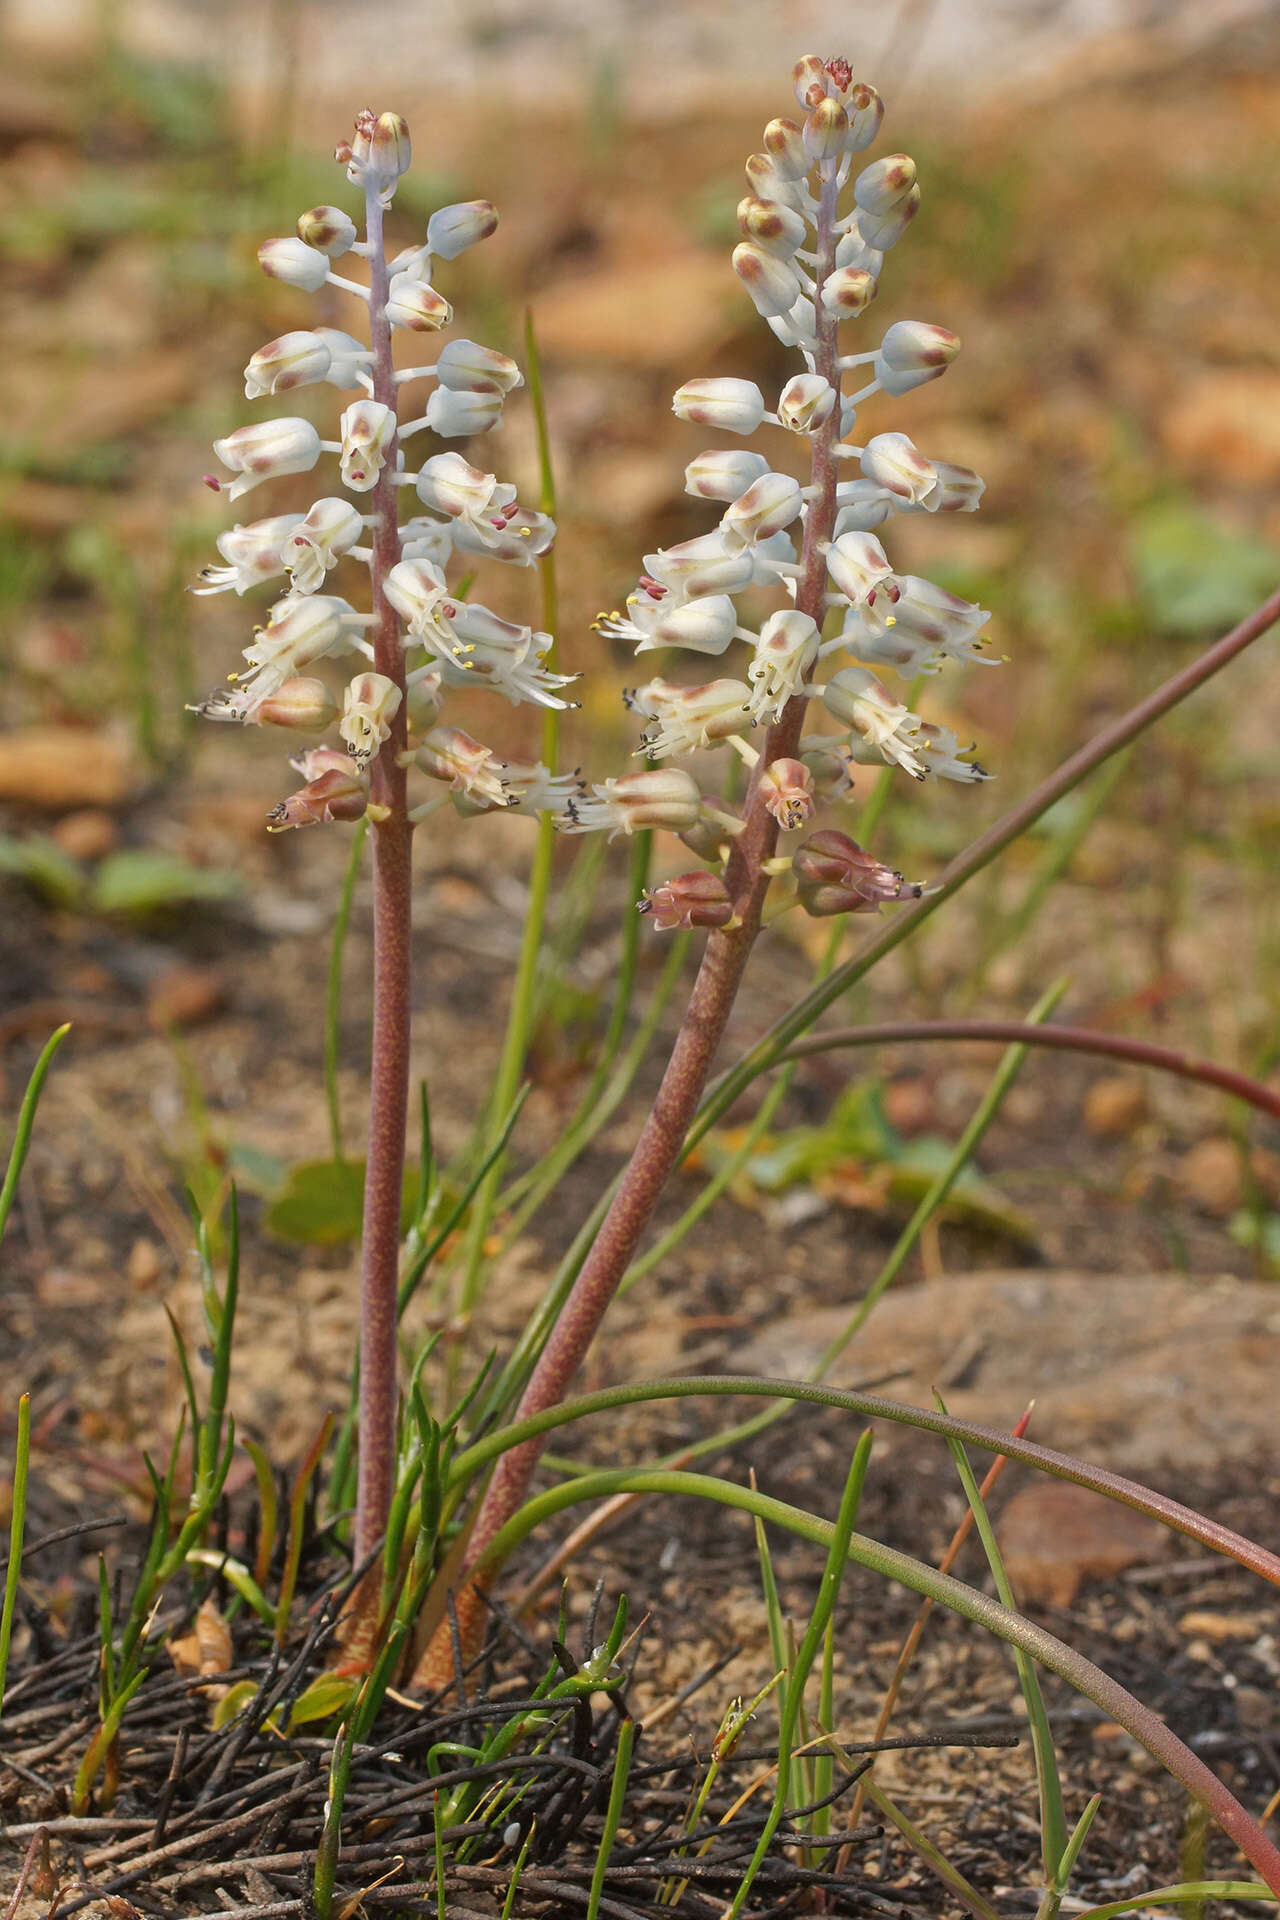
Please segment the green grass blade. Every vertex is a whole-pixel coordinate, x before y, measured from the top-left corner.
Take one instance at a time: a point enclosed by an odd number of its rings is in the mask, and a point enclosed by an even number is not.
[[[12,1487],[8,1561],[6,1567],[3,1603],[0,1609],[0,1711],[2,1711],[8,1659],[19,1586],[23,1546],[30,1451],[30,1395],[25,1393],[19,1397],[17,1412],[17,1429]]]
[[[586,1920],[598,1920],[607,1870],[623,1814],[626,1791],[637,1730],[635,1721],[628,1716],[619,1725],[610,1796],[593,1869]]]
[[[67,1023],[56,1030],[44,1047],[32,1071],[20,1108],[3,1184],[0,1188],[0,1240],[2,1240],[28,1150],[36,1113],[44,1082],[53,1058],[72,1027]]]
[[[1157,1888],[1138,1896],[1086,1909],[1076,1915],[1074,1920],[1113,1920],[1117,1915],[1151,1909],[1163,1904],[1196,1903],[1209,1899],[1264,1901],[1273,1904],[1277,1903],[1277,1894],[1261,1883],[1232,1881],[1200,1881]]]
[[[1068,1841],[1064,1804],[1050,1724],[1036,1673],[1027,1655],[1015,1647],[1014,1656],[1031,1732],[1040,1803],[1042,1849],[1045,1887],[1058,1888]],[[965,1493],[1001,1604],[1013,1612],[1018,1608],[979,1486],[961,1441],[949,1437],[948,1445]],[[933,1394],[940,1413],[948,1412],[939,1394]]]

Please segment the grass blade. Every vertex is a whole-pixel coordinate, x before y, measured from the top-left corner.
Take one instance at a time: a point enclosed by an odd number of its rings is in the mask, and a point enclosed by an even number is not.
[[[8,1558],[6,1570],[3,1604],[0,1610],[0,1711],[2,1711],[8,1658],[21,1570],[30,1449],[30,1395],[25,1393],[19,1397],[17,1412],[17,1432],[13,1476]]]
[[[68,1022],[56,1030],[44,1047],[32,1071],[20,1108],[4,1181],[0,1189],[0,1240],[2,1240],[28,1150],[36,1112],[46,1076],[54,1056],[71,1028]]]

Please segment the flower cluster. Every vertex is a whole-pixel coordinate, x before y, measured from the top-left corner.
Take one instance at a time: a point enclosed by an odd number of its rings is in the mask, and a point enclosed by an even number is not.
[[[481,684],[511,701],[564,708],[570,677],[554,670],[551,636],[507,620],[449,587],[449,560],[530,565],[555,539],[551,520],[518,504],[515,489],[451,449],[407,465],[404,444],[426,429],[448,441],[490,432],[523,377],[512,359],[468,339],[450,338],[430,365],[394,369],[393,336],[437,333],[453,320],[432,273],[495,229],[495,209],[482,200],[443,208],[428,220],[425,242],[387,260],[381,218],[410,159],[409,133],[398,115],[363,113],[337,155],[365,196],[365,236],[340,208],[318,206],[258,251],[266,273],[306,292],[337,286],[364,306],[369,343],[329,327],[287,333],[258,350],[244,371],[249,399],[319,384],[354,394],[331,441],[301,416],[245,426],[215,444],[235,500],[267,479],[313,470],[325,455],[337,456],[339,488],[300,513],[277,515],[225,532],[199,592],[286,586],[244,653],[250,668],[204,704],[210,717],[321,733],[336,721],[342,747],[313,747],[294,762],[307,783],[272,816],[280,827],[357,817],[384,804],[376,770],[390,760],[444,785],[411,819],[450,796],[462,813],[512,806],[549,813],[564,832],[666,827],[714,870],[682,876],[644,902],[656,924],[734,928],[741,920],[727,877],[733,844],[760,807],[787,834],[805,827],[820,800],[848,796],[856,766],[880,762],[965,783],[988,777],[948,728],[919,718],[879,677],[935,673],[947,660],[996,664],[981,636],[989,615],[926,579],[896,571],[878,536],[894,514],[973,512],[984,486],[971,470],[928,457],[898,430],[856,439],[857,410],[876,392],[899,397],[946,372],[961,343],[944,327],[898,320],[870,351],[841,352],[840,331],[875,299],[887,252],[902,238],[921,201],[914,162],[900,153],[857,167],[884,117],[880,96],[841,60],[805,56],[793,74],[800,117],[773,119],[748,167],[732,266],[766,324],[804,363],[770,405],[755,382],[729,377],[691,379],[673,397],[677,417],[742,439],[764,427],[807,445],[807,483],[740,445],[713,447],[688,462],[685,491],[722,509],[712,530],[649,554],[623,609],[598,617],[597,630],[636,649],[717,659],[744,645],[744,666],[698,684],[657,676],[627,692],[648,767],[589,786],[541,765],[512,763],[440,715],[450,689]],[[791,862],[795,902],[812,912],[863,911],[915,891],[840,834],[816,834]],[[660,762],[727,744],[753,769],[744,811],[705,795],[689,770]],[[344,561],[372,569],[371,613],[330,591],[329,575]],[[743,624],[737,599],[764,587],[780,597],[757,631]],[[312,671],[321,661],[354,657],[357,670],[339,697]],[[401,419],[402,390],[429,377],[435,384],[421,416]],[[837,729],[804,733],[800,718],[816,700]],[[365,261],[368,282],[338,273],[333,262]],[[415,510],[402,520],[396,502],[411,488]]]
[[[311,747],[292,762],[307,783],[270,816],[276,828],[358,818],[370,808],[370,766],[389,741],[399,761],[441,782],[463,812],[518,805],[563,812],[581,786],[542,767],[509,763],[440,715],[448,688],[482,685],[514,701],[563,708],[570,679],[549,666],[552,636],[509,621],[450,590],[446,568],[456,553],[470,569],[479,558],[528,567],[550,548],[556,529],[549,517],[519,505],[515,489],[452,450],[434,453],[414,469],[405,462],[404,443],[426,429],[445,440],[469,438],[499,425],[506,396],[524,382],[510,357],[466,338],[449,338],[430,365],[394,368],[393,336],[432,334],[450,325],[453,309],[431,282],[434,269],[495,231],[497,212],[486,200],[443,207],[427,221],[425,243],[386,259],[381,217],[410,161],[409,132],[398,115],[363,112],[336,156],[365,196],[365,237],[342,209],[321,205],[301,214],[295,236],[267,240],[257,255],[266,274],[308,293],[337,286],[364,308],[368,342],[328,327],[289,332],[254,352],[245,369],[246,398],[273,397],[321,384],[352,395],[331,441],[300,415],[246,425],[215,443],[214,452],[235,478],[225,489],[233,501],[265,481],[313,470],[325,455],[337,456],[339,485],[304,512],[276,515],[232,528],[217,540],[223,565],[205,568],[197,593],[284,587],[244,653],[250,671],[236,674],[200,709],[210,718],[321,734],[336,721],[342,747]],[[361,563],[373,573],[372,613],[330,590],[330,576],[342,561]],[[339,696],[312,670],[323,661],[353,659],[359,669]],[[434,382],[423,414],[402,419],[401,395],[428,378]],[[336,271],[338,262],[365,262],[367,281]],[[396,502],[411,489],[417,510],[402,520]],[[378,650],[378,633],[390,630],[392,647]]]

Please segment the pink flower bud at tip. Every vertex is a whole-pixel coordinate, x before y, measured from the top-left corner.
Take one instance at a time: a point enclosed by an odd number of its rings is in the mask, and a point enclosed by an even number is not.
[[[676,416],[689,422],[744,435],[754,432],[765,416],[765,405],[762,393],[756,383],[731,377],[697,379],[686,383],[673,395],[672,408]]]
[[[758,540],[770,538],[797,518],[804,503],[799,484],[792,476],[769,472],[753,483],[743,495],[726,509],[720,524],[731,545],[750,546]]]
[[[329,259],[337,258],[349,251],[356,239],[357,230],[354,223],[344,211],[333,206],[321,205],[312,208],[300,215],[297,224],[297,235],[305,245],[324,254]]]
[[[760,778],[760,794],[766,809],[785,831],[799,829],[813,815],[815,808],[813,776],[802,761],[792,758],[782,758],[769,764]]]
[[[924,889],[918,884],[905,882],[902,876],[861,848],[846,835],[834,830],[824,830],[812,836],[793,856],[792,867],[798,886],[801,904],[813,917],[826,917],[845,912],[876,912],[884,901],[920,897]]]
[[[956,334],[948,329],[917,321],[901,321],[890,327],[884,336],[874,362],[874,372],[884,391],[892,396],[899,396],[938,377],[945,372],[960,350],[961,342]]]
[[[226,491],[233,500],[264,480],[310,470],[316,463],[322,450],[319,434],[310,422],[300,417],[284,417],[244,427],[213,443],[213,451],[224,464],[239,476]]]
[[[305,291],[314,292],[324,285],[329,271],[329,263],[325,254],[296,238],[272,238],[260,245],[256,255],[263,270],[268,276]]]
[[[744,449],[713,449],[704,452],[685,467],[685,492],[697,497],[732,503],[770,469],[764,456]]]
[[[368,799],[365,783],[353,767],[349,772],[332,766],[300,790],[277,804],[267,816],[269,830],[274,832],[339,821],[351,822],[360,819],[366,811]]]
[[[816,372],[792,376],[780,394],[777,410],[779,424],[794,432],[807,434],[816,431],[830,415],[836,403],[836,393],[828,381]]]
[[[425,417],[427,427],[443,438],[468,437],[489,431],[501,425],[503,413],[503,395],[497,391],[457,391],[439,385],[428,400]]]
[[[911,506],[927,506],[938,489],[938,475],[935,466],[921,454],[907,435],[895,431],[874,436],[867,444],[859,460],[863,474],[877,485]]]
[[[497,208],[489,200],[476,200],[443,207],[432,214],[428,223],[427,246],[432,255],[451,261],[468,248],[490,236],[496,230],[499,220]]]
[[[246,398],[251,399],[283,393],[297,387],[327,379],[332,360],[330,348],[316,332],[294,331],[268,342],[252,355],[244,370]]]
[[[703,870],[696,870],[664,882],[646,892],[637,904],[640,913],[650,916],[657,931],[700,928],[722,929],[740,923],[734,913],[733,904],[725,884],[719,876]]]
[[[400,273],[391,278],[385,310],[386,317],[392,327],[415,332],[437,331],[449,324],[453,317],[450,303],[434,289],[409,273]]]
[[[506,355],[468,339],[456,339],[447,343],[440,352],[435,369],[440,385],[454,391],[504,395],[524,384],[522,374],[516,362]]]

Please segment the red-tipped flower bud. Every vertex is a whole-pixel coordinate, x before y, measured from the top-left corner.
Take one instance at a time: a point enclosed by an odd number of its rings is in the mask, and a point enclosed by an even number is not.
[[[699,927],[724,928],[734,919],[733,903],[722,878],[705,870],[697,870],[676,877],[646,892],[638,905],[640,913],[651,915],[656,929],[662,931]]]
[[[810,837],[793,856],[792,865],[803,908],[814,917],[826,917],[845,912],[876,912],[883,901],[920,897],[922,886],[907,882],[841,832],[826,829]]]

